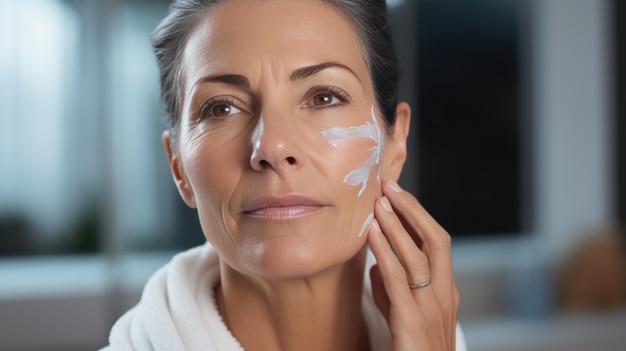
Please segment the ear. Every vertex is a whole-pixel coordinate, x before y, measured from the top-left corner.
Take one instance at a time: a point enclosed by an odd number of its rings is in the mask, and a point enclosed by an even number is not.
[[[410,128],[410,121],[411,113],[410,106],[405,102],[400,102],[396,108],[396,113],[395,122],[391,129],[391,135],[385,147],[386,161],[386,166],[383,172],[383,179],[388,179],[396,181],[399,179],[402,169],[406,160],[407,152],[407,140]]]
[[[196,208],[195,197],[189,181],[187,177],[181,160],[179,151],[172,151],[172,140],[169,131],[164,131],[162,135],[162,139],[174,181],[176,185],[180,195],[185,203],[192,208]]]

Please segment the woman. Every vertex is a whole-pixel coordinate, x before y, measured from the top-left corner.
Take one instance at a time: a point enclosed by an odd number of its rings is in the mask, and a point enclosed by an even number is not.
[[[385,1],[313,0],[309,1],[183,0],[174,2],[168,16],[155,31],[153,42],[161,70],[162,93],[170,120],[170,127],[162,137],[177,189],[187,205],[197,209],[208,244],[180,254],[150,279],[139,304],[117,322],[110,335],[110,349],[215,350],[465,350],[456,319],[459,298],[452,274],[449,236],[410,195],[396,184],[405,160],[410,111],[407,103],[396,103],[398,68],[389,36]],[[366,269],[369,246],[377,262],[367,276]]]

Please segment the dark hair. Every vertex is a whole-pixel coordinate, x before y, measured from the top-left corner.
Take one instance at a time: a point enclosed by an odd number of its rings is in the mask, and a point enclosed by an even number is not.
[[[383,116],[390,126],[394,123],[397,100],[398,81],[399,69],[392,42],[385,0],[319,0],[330,5],[337,10],[352,23],[360,39],[364,57],[372,79],[376,99]],[[180,121],[182,95],[182,54],[187,43],[189,35],[199,22],[214,5],[226,0],[175,0],[170,6],[168,14],[154,31],[152,37],[152,43],[160,71],[161,93],[167,114],[167,122],[172,134],[172,141],[177,140]]]

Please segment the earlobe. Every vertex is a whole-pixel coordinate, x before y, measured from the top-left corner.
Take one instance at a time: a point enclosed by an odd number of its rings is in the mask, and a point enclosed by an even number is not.
[[[387,157],[389,161],[387,173],[385,179],[390,179],[397,181],[399,178],[407,156],[407,141],[409,133],[411,112],[410,107],[406,102],[400,102],[396,108],[396,115],[395,122],[391,129],[391,136],[389,139],[387,147],[388,153]]]
[[[172,145],[170,133],[167,130],[162,133],[162,140],[172,175],[180,195],[184,202],[191,208],[196,208],[195,197],[181,161],[179,152],[172,149]]]

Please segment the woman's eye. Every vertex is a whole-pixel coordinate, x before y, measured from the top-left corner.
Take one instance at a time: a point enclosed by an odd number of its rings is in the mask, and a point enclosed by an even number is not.
[[[336,99],[332,94],[328,93],[322,93],[315,95],[313,98],[313,104],[316,106],[321,106],[328,105],[333,103],[333,99]]]
[[[342,102],[338,97],[333,94],[329,92],[325,92],[323,93],[319,93],[317,94],[312,98],[311,105],[315,107],[321,107],[334,105]]]
[[[231,104],[226,102],[217,102],[210,105],[203,109],[202,114],[204,117],[211,118],[223,118],[240,112],[242,111],[235,107]]]
[[[342,105],[350,102],[351,100],[349,95],[344,90],[334,86],[319,86],[313,88],[309,96],[308,101],[306,105],[307,107],[320,108],[330,107]]]
[[[227,104],[220,104],[213,106],[211,109],[211,114],[214,116],[219,117],[223,117],[228,115],[235,110],[237,109]]]

